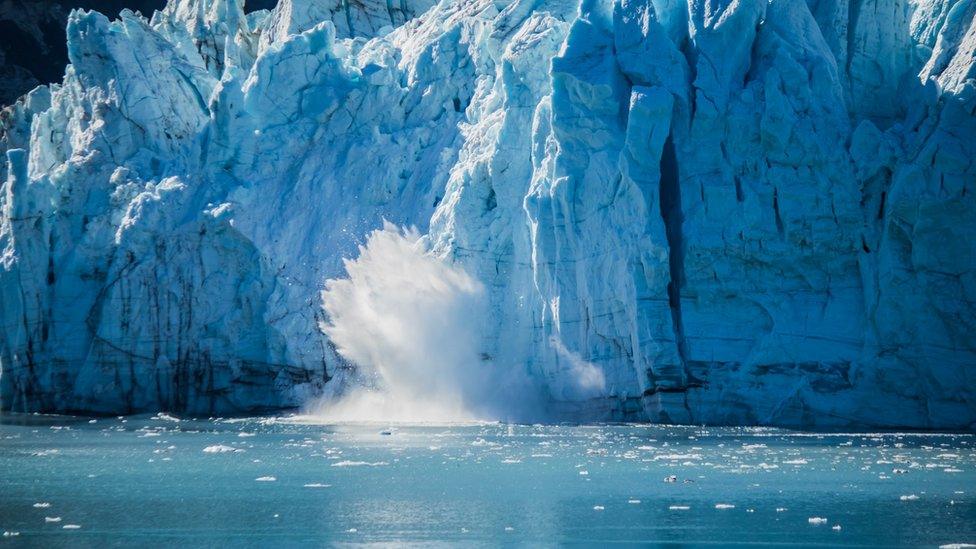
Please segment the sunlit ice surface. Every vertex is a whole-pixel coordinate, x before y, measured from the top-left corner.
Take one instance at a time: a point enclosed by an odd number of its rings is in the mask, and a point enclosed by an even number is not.
[[[969,434],[863,433],[820,434],[756,428],[706,428],[645,425],[518,425],[499,423],[407,424],[356,423],[322,424],[313,417],[189,420],[166,416],[99,419],[16,415],[3,417],[0,432],[0,544],[53,546],[168,545],[430,544],[436,542],[467,545],[574,543],[590,544],[631,543],[906,546],[976,543],[976,440]]]

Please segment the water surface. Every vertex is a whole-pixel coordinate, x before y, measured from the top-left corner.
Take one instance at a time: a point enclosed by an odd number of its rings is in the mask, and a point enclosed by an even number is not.
[[[976,543],[976,453],[973,435],[917,434],[811,434],[769,429],[672,427],[643,425],[543,426],[492,424],[424,426],[317,425],[295,418],[180,420],[166,416],[99,420],[44,416],[6,416],[0,426],[0,533],[0,545],[88,546],[121,545],[246,545],[429,543],[492,545],[500,543],[641,543],[893,546]]]

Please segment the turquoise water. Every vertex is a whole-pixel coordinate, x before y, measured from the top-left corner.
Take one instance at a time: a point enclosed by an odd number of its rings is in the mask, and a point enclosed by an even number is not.
[[[493,424],[435,426],[315,425],[298,418],[190,421],[164,417],[90,420],[47,416],[7,416],[0,427],[0,532],[0,545],[82,546],[127,545],[244,545],[449,543],[469,545],[573,543],[645,543],[894,546],[976,543],[976,449],[972,435],[848,434],[821,435],[766,429],[729,429],[652,426],[532,426]]]

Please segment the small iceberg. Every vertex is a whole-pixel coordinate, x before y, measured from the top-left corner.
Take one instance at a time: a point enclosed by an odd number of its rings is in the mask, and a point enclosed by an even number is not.
[[[214,445],[203,448],[203,453],[220,453],[239,452],[243,452],[244,450],[225,445]]]

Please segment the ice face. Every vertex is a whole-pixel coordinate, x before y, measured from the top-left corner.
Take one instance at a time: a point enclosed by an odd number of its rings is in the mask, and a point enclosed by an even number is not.
[[[239,413],[291,407],[357,382],[357,365],[337,354],[319,294],[325,280],[344,276],[343,263],[383,221],[417,228],[430,254],[467,272],[484,290],[485,328],[478,330],[478,361],[520,366],[543,390],[549,417],[779,425],[971,428],[976,420],[976,341],[974,207],[976,8],[967,0],[766,1],[631,0],[529,1],[282,2],[272,11],[246,14],[236,0],[173,0],[149,20],[126,11],[114,23],[96,12],[75,11],[67,26],[70,65],[62,83],[40,88],[4,111],[0,277],[0,407],[28,411]]]

